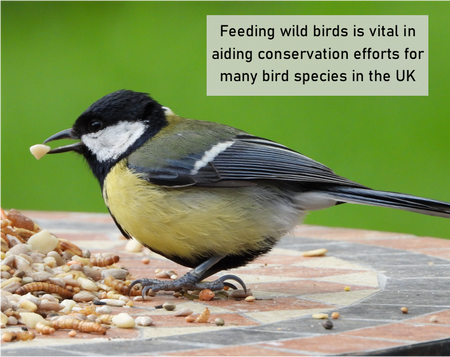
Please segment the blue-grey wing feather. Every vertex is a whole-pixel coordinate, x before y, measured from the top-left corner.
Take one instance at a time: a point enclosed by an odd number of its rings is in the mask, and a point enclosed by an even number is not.
[[[259,180],[263,179],[270,180],[277,180],[298,182],[342,184],[352,186],[363,187],[363,186],[337,175],[330,169],[326,166],[280,144],[262,138],[249,136],[236,137],[236,143],[215,157],[212,164],[223,180]]]

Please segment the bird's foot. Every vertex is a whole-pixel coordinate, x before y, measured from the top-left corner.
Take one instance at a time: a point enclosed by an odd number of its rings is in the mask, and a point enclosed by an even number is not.
[[[171,281],[166,281],[146,278],[134,280],[129,287],[129,291],[137,284],[141,284],[142,288],[142,297],[145,297],[150,290],[154,293],[161,290],[166,291],[181,291],[209,289],[213,291],[221,290],[225,287],[230,287],[236,290],[236,286],[225,280],[234,280],[242,286],[245,292],[247,291],[245,283],[238,277],[234,275],[225,275],[214,281],[199,281],[200,279],[197,274],[193,270],[179,278]]]

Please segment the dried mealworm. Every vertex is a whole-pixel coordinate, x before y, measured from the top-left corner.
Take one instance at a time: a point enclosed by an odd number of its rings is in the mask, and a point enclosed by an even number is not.
[[[33,332],[27,331],[19,331],[17,332],[7,332],[2,335],[2,340],[5,342],[20,341],[31,340],[35,338],[35,334]]]
[[[87,305],[81,310],[77,312],[80,313],[86,316],[93,314],[98,315],[96,311],[96,307],[93,305]]]
[[[15,233],[16,233],[24,239],[28,240],[32,235],[36,234],[36,232],[23,228],[15,228]]]
[[[105,314],[101,315],[94,321],[99,324],[104,324],[111,325],[112,323],[112,318],[116,315],[108,314]]]
[[[23,238],[10,227],[9,226],[7,227],[2,228],[2,233],[11,235],[17,238],[20,242],[25,244],[26,242]]]
[[[90,322],[77,319],[60,319],[52,321],[54,329],[70,329],[79,331],[84,332],[94,332],[102,334],[106,334],[107,329],[99,324],[94,322]]]
[[[24,295],[28,293],[28,292],[39,291],[41,290],[50,293],[55,293],[59,295],[64,298],[73,298],[74,293],[66,289],[54,284],[42,282],[32,282],[21,287],[15,291],[15,294]]]
[[[98,258],[96,257],[95,256],[90,258],[91,263],[93,266],[104,267],[109,266],[118,262],[119,262],[119,258],[120,259],[118,255],[113,255],[115,256],[110,256]]]
[[[104,283],[108,286],[111,287],[118,292],[124,295],[139,296],[141,295],[141,289],[134,287],[129,292],[129,286],[109,275],[104,279]]]
[[[42,320],[36,324],[36,331],[44,335],[49,335],[54,333],[55,332],[55,328],[52,327],[52,323],[50,321]]]
[[[76,245],[67,240],[59,238],[59,244],[58,246],[64,251],[68,251],[78,256],[82,256],[82,250]]]

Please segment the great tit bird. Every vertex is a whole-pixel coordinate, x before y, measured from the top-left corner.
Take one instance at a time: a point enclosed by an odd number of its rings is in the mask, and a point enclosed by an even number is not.
[[[143,278],[132,282],[143,284],[143,296],[150,290],[190,290],[207,288],[218,290],[226,286],[235,286],[228,281],[235,280],[245,288],[244,281],[233,275],[226,275],[212,282],[203,282],[204,279],[220,271],[245,265],[261,255],[270,251],[279,239],[297,225],[306,212],[345,203],[390,207],[450,219],[450,203],[397,193],[374,190],[335,174],[331,169],[283,145],[222,124],[182,118],[144,93],[127,90],[119,90],[99,99],[77,118],[72,128],[60,132],[48,138],[45,142],[62,139],[78,139],[77,143],[52,149],[51,154],[73,151],[83,155],[100,184],[106,206],[122,234],[128,238],[134,238],[150,249],[182,265],[193,269],[176,280],[169,282]]]

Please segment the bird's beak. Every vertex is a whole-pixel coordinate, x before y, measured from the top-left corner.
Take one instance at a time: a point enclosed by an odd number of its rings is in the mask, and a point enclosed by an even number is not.
[[[44,144],[49,142],[51,141],[63,139],[72,139],[79,140],[80,138],[76,135],[74,134],[72,129],[66,129],[51,136],[44,141]],[[49,151],[48,153],[50,154],[61,153],[65,152],[72,151],[80,152],[81,148],[85,145],[81,142],[76,143],[64,146],[58,147]]]

